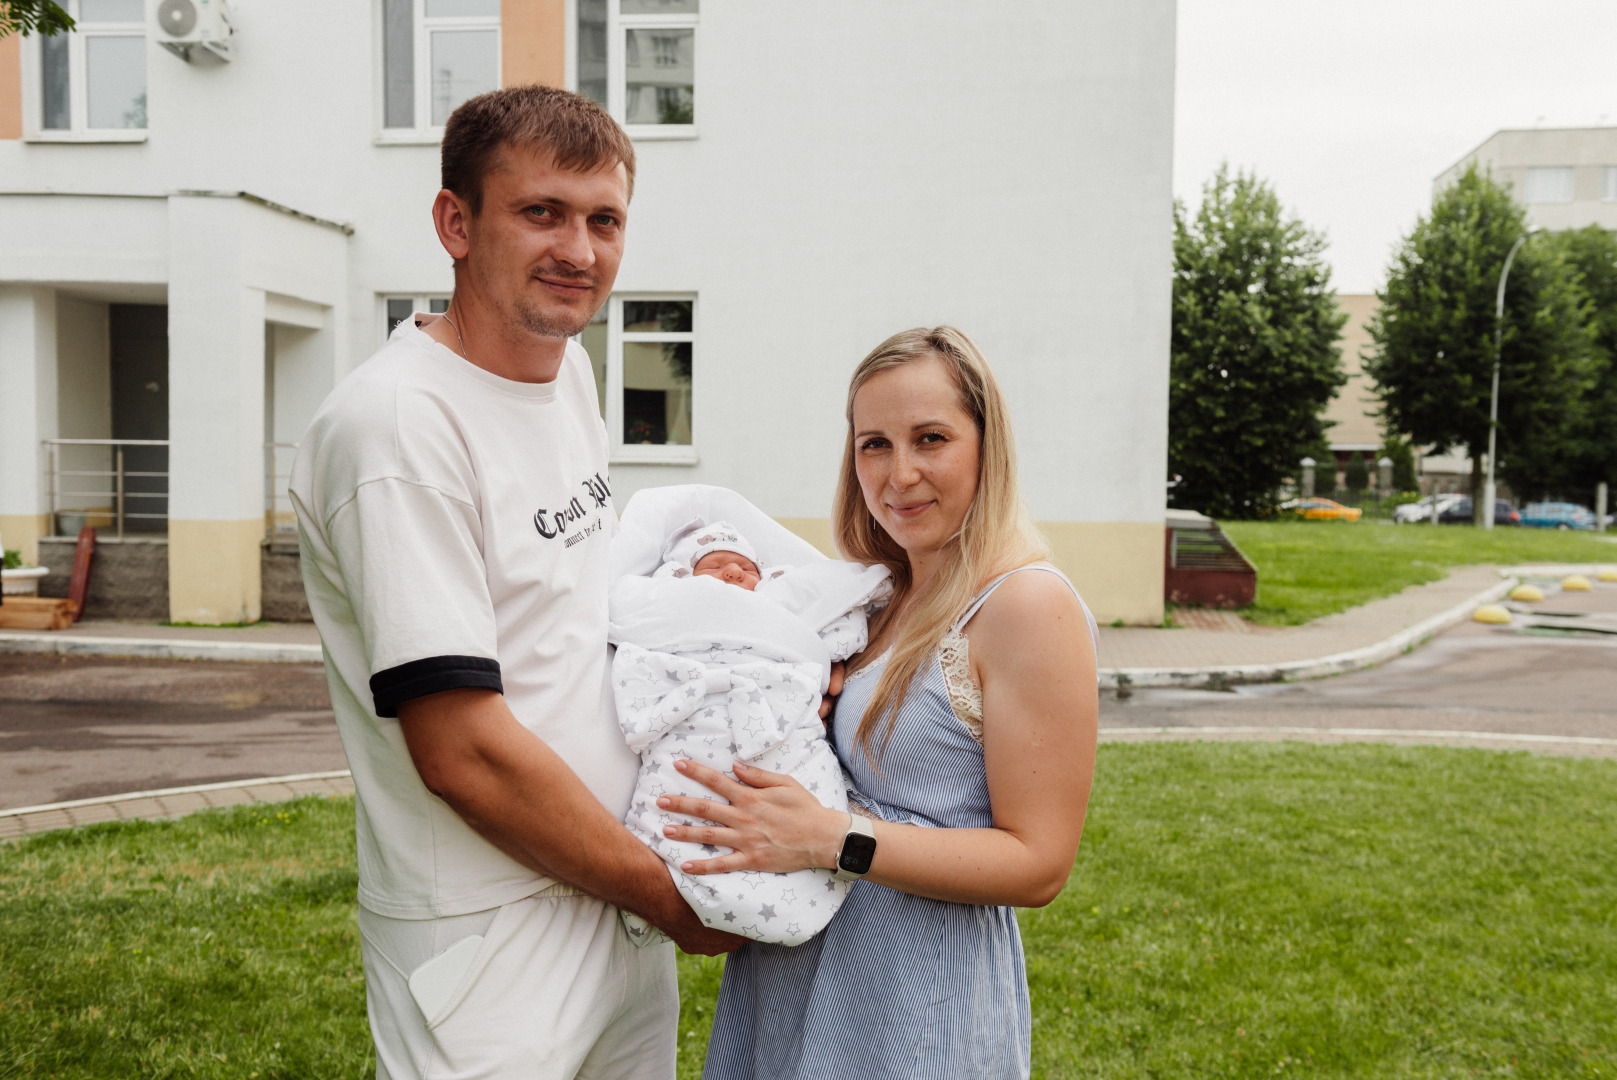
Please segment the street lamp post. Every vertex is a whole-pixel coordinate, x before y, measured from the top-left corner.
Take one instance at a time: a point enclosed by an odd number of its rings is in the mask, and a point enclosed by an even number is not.
[[[1504,263],[1499,280],[1496,298],[1495,354],[1493,363],[1487,458],[1487,474],[1483,495],[1482,522],[1485,529],[1491,530],[1494,526],[1496,487],[1495,481],[1498,398],[1502,348],[1503,310],[1507,278],[1514,259],[1530,235],[1539,230],[1533,229],[1517,239],[1510,250]]]

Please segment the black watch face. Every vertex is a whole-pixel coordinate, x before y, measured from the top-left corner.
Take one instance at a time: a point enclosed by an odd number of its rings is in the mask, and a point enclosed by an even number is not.
[[[850,832],[845,838],[839,857],[839,868],[847,873],[864,875],[869,872],[876,848],[876,839],[862,833]]]

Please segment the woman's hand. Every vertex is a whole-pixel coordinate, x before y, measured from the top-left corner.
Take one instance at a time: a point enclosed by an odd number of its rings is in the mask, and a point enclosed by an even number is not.
[[[681,863],[682,871],[695,875],[744,870],[787,873],[807,868],[831,868],[848,828],[848,815],[826,808],[791,776],[762,770],[737,761],[733,769],[743,784],[694,761],[680,760],[675,768],[730,801],[728,805],[707,799],[667,795],[657,799],[659,808],[717,823],[711,826],[666,826],[663,834],[677,841],[733,848],[730,855]]]

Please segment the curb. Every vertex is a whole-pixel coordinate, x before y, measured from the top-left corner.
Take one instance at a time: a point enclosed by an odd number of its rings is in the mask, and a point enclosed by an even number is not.
[[[1325,677],[1369,668],[1393,658],[1468,618],[1477,606],[1504,598],[1517,583],[1513,576],[1451,608],[1369,646],[1317,658],[1266,664],[1171,668],[1104,668],[1099,671],[1101,689],[1160,688],[1220,688],[1240,684],[1265,683]]]
[[[305,781],[350,778],[351,770],[332,771],[257,778],[124,793],[39,805],[0,809],[0,817],[15,816],[150,798],[159,798],[180,795]]]
[[[1584,746],[1591,747],[1617,747],[1617,739],[1597,737],[1427,729],[1333,728],[1236,726],[1156,726],[1150,727],[1100,728],[1098,734],[1102,739],[1119,740],[1134,736],[1166,736],[1183,739],[1194,739],[1203,735],[1247,735],[1320,736],[1337,738],[1382,740],[1397,738],[1413,738],[1427,740],[1453,739],[1486,742]]]
[[[1317,658],[1258,665],[1220,665],[1178,668],[1103,668],[1098,671],[1101,689],[1140,688],[1201,688],[1324,677],[1372,667],[1418,645],[1468,617],[1476,606],[1504,598],[1518,581],[1512,576],[1450,609],[1367,647]],[[64,637],[43,633],[0,632],[0,652],[160,659],[300,663],[324,663],[323,647],[311,644],[273,643],[108,637]]]
[[[323,663],[323,646],[313,644],[245,642],[150,638],[100,637],[66,637],[44,633],[0,632],[0,652],[13,653],[117,657],[148,659],[294,663]]]
[[[347,795],[353,791],[349,770],[334,771],[265,777],[133,792],[31,806],[0,809],[0,844],[59,829],[131,820],[172,820],[202,810],[249,804],[275,803],[307,795]]]

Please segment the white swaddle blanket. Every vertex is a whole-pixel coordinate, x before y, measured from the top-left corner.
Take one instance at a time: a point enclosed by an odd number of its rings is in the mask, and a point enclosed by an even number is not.
[[[886,569],[831,561],[728,489],[683,485],[642,491],[629,500],[614,544],[609,639],[618,647],[611,675],[620,724],[642,763],[626,825],[667,863],[677,888],[706,925],[763,941],[796,946],[823,929],[846,895],[848,885],[827,869],[781,874],[743,872],[692,877],[679,870],[680,862],[723,855],[730,849],[672,841],[661,833],[664,826],[695,821],[659,808],[655,800],[665,794],[720,798],[673,767],[687,757],[733,776],[729,766],[738,758],[765,770],[790,774],[829,808],[847,809],[841,766],[825,738],[817,706],[828,684],[830,663],[864,648],[867,611],[890,592]],[[653,576],[668,537],[692,524],[721,520],[734,522],[757,547],[765,572],[755,592],[708,577]],[[660,940],[661,934],[636,917],[625,914],[625,924],[637,941]]]

